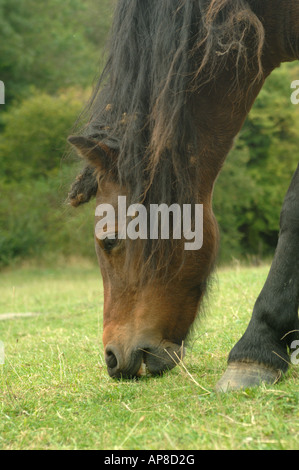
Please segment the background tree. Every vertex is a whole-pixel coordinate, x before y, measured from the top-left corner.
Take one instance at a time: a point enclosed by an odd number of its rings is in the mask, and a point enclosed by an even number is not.
[[[0,79],[6,83],[6,97],[8,102],[13,98],[22,98],[30,93],[32,87],[51,93],[55,93],[63,87],[74,86],[89,86],[98,70],[100,55],[109,27],[111,12],[111,3],[107,0],[96,1],[88,0],[44,0],[40,2],[36,0],[0,0]]]

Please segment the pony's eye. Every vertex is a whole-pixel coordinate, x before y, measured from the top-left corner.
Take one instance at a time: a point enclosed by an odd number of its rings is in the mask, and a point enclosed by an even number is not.
[[[115,238],[110,238],[108,237],[102,240],[103,249],[107,252],[109,253],[114,248],[118,245],[119,241],[116,234]]]

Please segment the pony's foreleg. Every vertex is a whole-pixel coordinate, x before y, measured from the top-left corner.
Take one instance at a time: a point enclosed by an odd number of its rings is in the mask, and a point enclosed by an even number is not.
[[[255,304],[251,320],[245,333],[229,354],[227,370],[216,386],[216,390],[223,391],[245,388],[257,385],[262,382],[275,383],[288,368],[290,361],[288,350],[299,346],[299,324],[298,315],[299,293],[299,166],[298,166],[284,201],[280,219],[280,231],[278,243],[273,262],[266,282]]]

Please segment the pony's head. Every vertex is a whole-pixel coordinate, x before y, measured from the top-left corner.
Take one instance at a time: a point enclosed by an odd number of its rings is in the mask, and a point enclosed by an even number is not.
[[[203,220],[201,226],[209,230],[204,229],[200,250],[185,250],[186,243],[192,241],[190,237],[172,240],[175,217],[179,217],[178,226],[182,227],[183,213],[179,211],[175,214],[170,211],[169,239],[152,239],[149,226],[146,235],[142,239],[138,236],[144,227],[138,227],[143,222],[150,221],[149,206],[143,203],[145,218],[141,219],[140,206],[130,205],[130,188],[125,187],[120,183],[117,170],[118,154],[116,150],[102,143],[86,137],[70,137],[70,142],[89,164],[74,184],[70,198],[74,206],[86,201],[96,192],[95,245],[104,284],[104,324],[103,339],[106,359],[109,375],[117,377],[131,377],[141,374],[143,363],[151,374],[156,374],[173,367],[180,361],[183,355],[185,340],[198,311],[199,305],[206,288],[207,280],[215,257],[217,240],[217,228],[209,201],[201,201],[204,205]],[[128,201],[125,207],[119,207],[120,195]],[[194,218],[190,217],[190,230],[194,225]],[[112,214],[113,220],[109,220],[109,214]],[[137,223],[136,212],[140,218]],[[129,226],[133,222],[134,230]]]
[[[87,165],[72,187],[70,199],[75,206],[88,201],[92,196],[96,196],[98,207],[107,204],[119,222],[119,196],[126,197],[128,205],[141,204],[145,207],[145,221],[150,220],[150,206],[163,204],[170,208],[174,203],[180,209],[179,216],[171,215],[181,228],[184,205],[192,207],[191,227],[196,226],[195,205],[203,204],[203,243],[199,250],[186,250],[183,238],[174,236],[174,228],[167,237],[122,237],[123,229],[128,230],[135,217],[134,211],[127,213],[122,222],[105,231],[100,210],[96,214],[95,244],[104,283],[104,341],[106,360],[110,376],[138,376],[143,361],[151,373],[157,373],[173,367],[183,355],[183,344],[197,313],[216,256],[218,231],[212,210],[213,185],[247,107],[239,108],[240,92],[250,94],[251,85],[261,80],[262,70],[261,60],[264,41],[264,27],[246,0],[153,0],[149,1],[121,0],[116,9],[110,42],[110,51],[106,65],[94,92],[88,111],[87,137],[71,137],[71,143],[86,160]],[[219,107],[223,96],[235,102],[238,119],[234,119],[224,102]],[[218,93],[215,97],[216,82]]]

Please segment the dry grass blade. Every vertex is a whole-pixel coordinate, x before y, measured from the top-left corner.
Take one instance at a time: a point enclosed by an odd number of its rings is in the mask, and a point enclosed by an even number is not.
[[[165,350],[175,363],[175,364],[180,366],[186,373],[187,375],[192,381],[194,383],[200,388],[206,392],[206,394],[211,394],[211,391],[207,390],[206,388],[202,386],[196,381],[192,375],[188,370],[182,360],[182,357],[181,359],[175,351],[174,353],[178,360],[178,362],[175,361],[175,360],[166,349]]]

